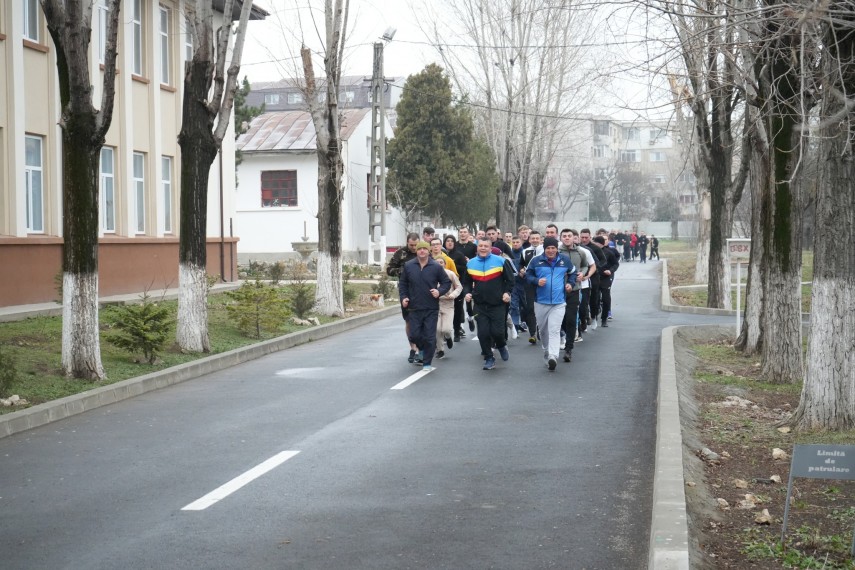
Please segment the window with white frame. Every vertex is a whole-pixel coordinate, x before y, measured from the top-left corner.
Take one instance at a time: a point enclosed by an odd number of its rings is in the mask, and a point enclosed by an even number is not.
[[[661,151],[651,151],[649,154],[649,162],[663,162],[666,160],[665,153]]]
[[[302,93],[296,92],[292,92],[287,95],[288,104],[292,105],[299,104],[303,103],[303,97]]]
[[[134,212],[135,230],[137,234],[145,233],[145,158],[144,154],[135,152],[133,155],[133,186]]]
[[[184,37],[185,61],[191,61],[193,57],[194,46],[193,41],[193,25],[192,21],[189,17],[185,16],[185,32]]]
[[[640,135],[639,128],[637,127],[625,127],[623,130],[624,140],[638,140]]]
[[[160,83],[166,85],[171,85],[170,74],[170,29],[171,9],[161,5],[159,8],[159,14],[160,24],[159,28],[160,46],[160,62],[161,66],[160,75]]]
[[[172,158],[167,156],[162,156],[161,171],[161,185],[163,197],[164,232],[169,233],[173,232],[172,225]]]
[[[622,150],[621,153],[621,162],[626,163],[631,163],[638,162],[638,152],[635,150]]]
[[[25,136],[25,180],[27,223],[27,231],[35,233],[40,233],[44,231],[43,209],[43,138],[34,136]]]
[[[279,104],[280,99],[280,95],[277,93],[266,93],[264,97],[265,97],[265,105],[275,105]]]
[[[593,157],[596,158],[601,158],[605,157],[606,153],[606,146],[604,145],[596,145],[594,146],[593,147]]]
[[[115,175],[114,160],[114,150],[109,147],[102,147],[100,161],[100,180],[101,202],[100,206],[102,214],[102,230],[105,232],[115,232],[116,228],[115,223],[115,192],[114,179]]]
[[[35,42],[39,42],[39,0],[23,0],[23,8],[24,23],[23,38]]]
[[[98,42],[98,51],[99,63],[104,64],[106,56],[107,32],[109,14],[109,10],[107,4],[107,0],[98,0],[97,6]]]
[[[345,91],[345,100],[348,104],[349,103],[353,102],[355,97],[355,91],[351,91],[347,90],[349,91]]]
[[[665,184],[666,182],[666,176],[663,174],[656,174],[658,175],[654,175],[653,180],[654,183],[659,184]]]
[[[133,73],[139,76],[143,76],[143,19],[142,6],[143,0],[133,0],[132,26],[133,30]]]

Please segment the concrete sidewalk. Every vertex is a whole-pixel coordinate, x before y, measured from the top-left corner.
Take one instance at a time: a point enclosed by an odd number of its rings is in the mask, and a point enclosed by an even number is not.
[[[668,327],[662,331],[659,366],[656,438],[656,452],[648,561],[648,568],[659,570],[689,570],[689,543],[682,460],[682,444],[673,335],[680,327]],[[210,356],[174,367],[0,416],[0,438],[7,436],[154,390],[191,379],[278,351],[359,327],[399,313],[396,304],[377,311],[297,332],[249,346]],[[0,308],[0,322],[49,315],[61,315],[62,307],[54,302],[45,304]],[[712,315],[733,314],[719,310],[677,306],[672,303],[667,278],[667,261],[663,259],[660,308],[665,311]],[[138,301],[139,294],[114,296],[101,299],[102,305]],[[154,297],[177,298],[177,288],[149,293]],[[238,283],[214,285],[214,292],[239,288]]]

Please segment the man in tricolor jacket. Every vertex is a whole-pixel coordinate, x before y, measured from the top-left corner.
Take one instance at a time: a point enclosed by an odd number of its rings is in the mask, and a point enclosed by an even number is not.
[[[507,306],[510,302],[515,276],[510,264],[505,264],[504,257],[490,253],[493,245],[489,239],[481,239],[477,245],[477,255],[467,263],[468,281],[465,288],[466,301],[474,300],[475,318],[482,355],[485,359],[483,369],[490,370],[495,367],[495,359],[493,355],[493,345],[497,349],[503,361],[507,361],[509,357],[506,341],[506,328]]]

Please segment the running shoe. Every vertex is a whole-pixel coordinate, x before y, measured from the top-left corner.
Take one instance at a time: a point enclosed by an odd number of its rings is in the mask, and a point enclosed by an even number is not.
[[[438,352],[437,350],[436,357],[438,359],[443,359],[445,356],[445,352],[441,350],[439,350]]]
[[[590,326],[590,330],[596,330],[598,327],[598,321],[595,319]]]
[[[571,351],[565,351],[563,357],[564,362],[567,363],[571,362],[572,358],[572,354]]]
[[[537,342],[537,340],[534,335],[529,337],[529,342],[531,345],[535,345]]]
[[[432,365],[428,364],[424,364],[426,365],[423,365],[422,370],[424,372],[430,372],[434,370],[435,369]]]
[[[418,365],[422,365],[424,360],[423,353],[420,349],[416,355],[414,360],[414,364]]]
[[[554,371],[557,365],[557,359],[554,357],[549,357],[548,361],[547,362],[547,366],[550,371]]]
[[[498,348],[498,351],[503,361],[508,361],[509,357],[509,352],[507,346],[503,346]]]
[[[468,318],[467,316],[468,326],[470,332],[474,332],[475,330],[475,325],[474,318],[470,316]]]
[[[583,342],[584,339],[583,338],[578,332],[577,335],[575,339],[574,338],[574,342]]]
[[[408,363],[409,363],[413,364],[415,360],[416,351],[414,350],[410,350],[409,353],[408,359]]]
[[[494,369],[495,365],[495,358],[491,357],[489,357],[484,360],[483,370],[490,370]]]
[[[445,339],[445,343],[448,349],[451,349],[453,346],[453,341],[451,337],[446,337]]]
[[[603,320],[601,326],[601,327],[605,328],[609,327],[608,322],[607,320]]]

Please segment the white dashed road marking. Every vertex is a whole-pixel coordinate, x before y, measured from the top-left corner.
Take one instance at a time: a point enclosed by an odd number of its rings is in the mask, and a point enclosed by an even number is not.
[[[401,390],[407,387],[426,375],[430,373],[433,369],[427,371],[421,370],[417,372],[401,382],[397,384],[390,389],[394,390]]]
[[[199,511],[205,509],[228,496],[262,475],[268,472],[301,452],[291,450],[281,452],[246,472],[242,474],[197,500],[182,508],[183,511]]]

